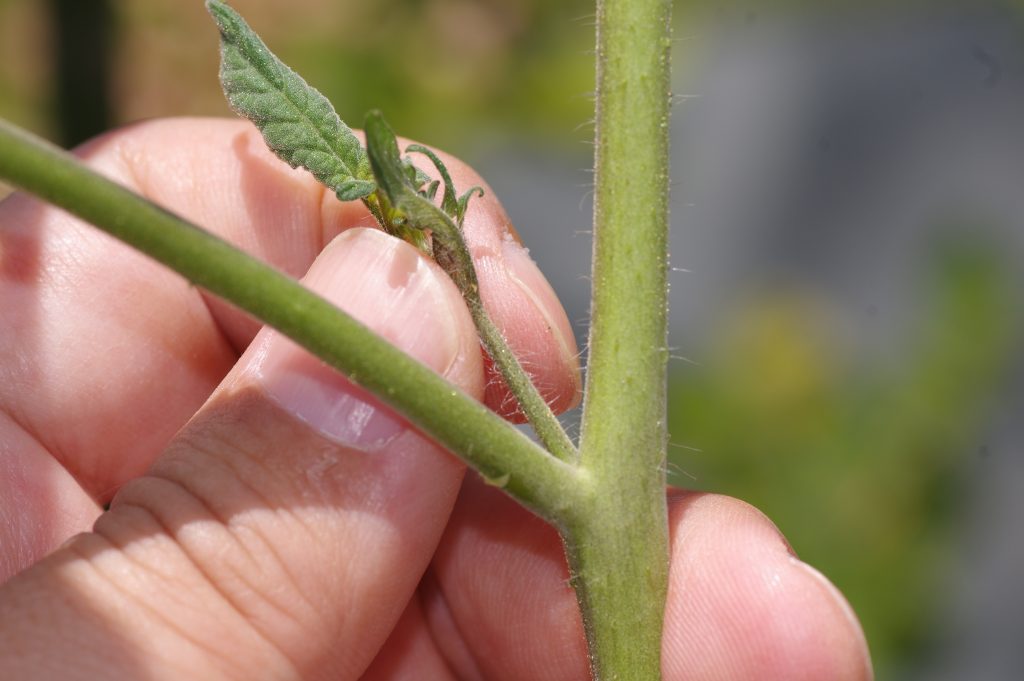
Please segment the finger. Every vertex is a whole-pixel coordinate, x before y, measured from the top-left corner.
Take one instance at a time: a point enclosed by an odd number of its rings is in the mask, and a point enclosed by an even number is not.
[[[844,599],[817,573],[793,558],[778,531],[757,510],[730,498],[676,492],[669,497],[672,562],[663,643],[663,672],[666,679],[725,680],[870,679],[871,673],[863,636]],[[452,518],[430,568],[436,586],[424,598],[424,607],[436,641],[461,679],[586,679],[588,671],[582,628],[556,533],[492,489],[467,478]]]
[[[422,602],[434,639],[459,678],[468,681],[493,681],[525,679],[549,681],[589,678],[585,640],[577,602],[569,581],[560,539],[554,529],[503,494],[481,483],[477,475],[468,475],[423,587]]]
[[[2,450],[3,466],[15,472],[46,499],[78,499],[64,509],[41,503],[15,508],[3,497],[1,514],[21,515],[23,527],[47,525],[62,529],[26,552],[36,556],[67,536],[66,528],[87,529],[103,503],[126,481],[141,474],[224,377],[259,326],[234,308],[196,290],[180,277],[67,214],[18,194],[0,205],[0,375],[0,413],[7,415],[26,446]],[[289,274],[301,276],[329,238],[352,226],[370,224],[360,204],[338,202],[304,171],[290,169],[269,152],[254,127],[239,120],[183,119],[150,122],[107,134],[82,148],[79,154],[97,170],[223,236]],[[515,347],[526,355],[532,372],[550,400],[563,407],[578,398],[578,374],[564,313],[524,250],[507,237],[507,219],[490,193],[485,201],[473,201],[465,227],[478,257],[488,305]],[[39,479],[35,460],[47,452],[71,475]],[[460,183],[481,182],[464,165],[449,159]],[[0,542],[22,542],[17,527],[0,525]]]
[[[461,677],[456,677],[435,644],[425,621],[419,599],[414,597],[409,604],[390,636],[365,674],[361,677],[362,681],[456,681]]]
[[[0,329],[0,409],[71,474],[86,496],[105,503],[124,481],[140,475],[218,384],[237,359],[237,350],[200,293],[180,277],[92,227],[24,195],[16,194],[0,205],[0,307],[5,323]],[[262,172],[259,159],[242,155],[238,124],[216,121],[164,121],[112,132],[82,147],[78,153],[94,169],[203,223],[244,245],[275,224],[288,235],[269,245],[278,266],[293,274],[303,273],[319,247],[321,193],[311,179],[282,165]],[[26,470],[28,455],[21,449],[5,453],[10,467]],[[41,512],[14,508],[31,524],[51,521]],[[85,530],[95,518],[95,511],[78,519],[77,531]],[[66,511],[49,505],[51,517]]]
[[[70,536],[80,531],[100,513],[100,507],[79,485],[69,473],[10,417],[0,412],[0,584],[26,566],[32,564]]]
[[[819,572],[797,559],[777,529],[763,514],[745,503],[722,496],[676,493],[670,498],[673,518],[672,561],[663,643],[663,672],[666,679],[757,679],[787,681],[831,679],[837,681],[865,681],[873,677],[868,650],[860,625],[846,600]]]
[[[305,171],[293,171],[271,154],[255,129],[244,121],[198,121],[205,132],[196,132],[196,121],[168,121],[156,129],[140,128],[139,140],[130,142],[140,153],[122,152],[132,160],[131,173],[143,192],[158,203],[174,207],[197,224],[208,225],[251,253],[294,275],[301,275],[326,241],[351,226],[371,226],[376,224],[360,202],[340,203]],[[552,289],[516,237],[509,218],[489,186],[483,196],[470,201],[463,229],[477,268],[484,304],[538,384],[544,396],[560,411],[573,406],[579,398],[580,380],[574,338],[565,314]],[[221,329],[236,348],[244,349],[258,328],[258,323],[211,296],[205,296]],[[454,157],[441,153],[458,189],[487,184],[472,169]],[[497,384],[488,391],[488,404],[511,413],[510,398]],[[197,159],[196,147],[208,149]],[[197,174],[203,191],[197,196]]]
[[[477,185],[484,187],[484,195],[470,201],[464,224],[464,233],[479,279],[481,296],[489,313],[545,400],[557,414],[575,406],[580,401],[582,384],[575,340],[565,312],[552,288],[522,245],[508,216],[495,194],[472,169],[454,157],[439,152],[451,174],[455,187],[460,190]],[[525,420],[503,380],[489,362],[485,402],[505,417],[520,422]]]
[[[37,678],[44,671],[66,678],[87,678],[81,672],[103,664],[106,678],[359,678],[398,621],[437,543],[461,482],[462,466],[358,389],[274,331],[258,336],[236,368],[145,477],[125,485],[94,529],[0,589],[0,678]],[[473,395],[482,395],[481,361],[472,322],[453,283],[412,247],[374,230],[352,230],[335,240],[314,265],[304,282]]]

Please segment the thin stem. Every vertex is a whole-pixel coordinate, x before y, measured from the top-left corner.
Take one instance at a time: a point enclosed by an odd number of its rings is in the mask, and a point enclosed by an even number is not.
[[[514,354],[478,299],[474,302],[466,298],[478,332],[487,351],[518,403],[521,410],[543,444],[553,455],[566,462],[576,462],[578,453],[574,444]]]
[[[542,442],[554,456],[566,462],[576,462],[577,454],[574,445],[487,313],[480,296],[479,282],[473,261],[460,227],[453,220],[457,218],[418,193],[408,180],[400,159],[396,137],[380,112],[374,111],[367,115],[365,122],[368,158],[379,188],[375,194],[378,200],[391,205],[381,212],[385,219],[380,223],[387,231],[413,238],[430,232],[433,236],[432,249],[435,260],[454,282],[464,298],[485,347]],[[454,211],[458,204],[450,176],[439,158],[429,149],[414,144],[412,150],[427,154],[438,169],[445,184],[444,203]]]
[[[70,154],[0,119],[0,178],[80,217],[180,273],[190,281],[232,302],[286,335],[403,414],[409,421],[458,455],[489,480],[500,481],[504,490],[541,516],[558,521],[574,501],[578,487],[578,471],[550,455],[488,409],[382,339],[348,315],[288,277],[221,240],[79,164]]]
[[[584,502],[567,525],[566,544],[591,647],[593,673],[599,679],[657,679],[660,675],[660,642],[668,569],[667,520],[664,491],[666,376],[667,361],[666,264],[668,217],[668,138],[671,0],[597,0],[597,112],[592,324],[579,460],[591,483],[592,501]]]

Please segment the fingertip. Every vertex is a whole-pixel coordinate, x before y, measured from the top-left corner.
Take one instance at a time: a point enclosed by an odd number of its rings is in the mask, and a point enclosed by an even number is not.
[[[578,404],[581,394],[581,381],[576,344],[565,312],[555,293],[525,248],[516,241],[504,227],[505,218],[492,212],[482,213],[471,226],[468,218],[466,236],[476,265],[482,299],[490,315],[545,400],[555,412],[562,412]],[[522,420],[518,407],[507,386],[495,371],[489,371],[486,398],[487,404],[505,417]]]
[[[843,637],[837,644],[837,652],[844,653],[849,659],[845,661],[844,667],[852,670],[849,678],[866,681],[873,681],[874,677],[872,660],[863,629],[852,607],[845,597],[831,581],[819,570],[793,556],[791,560],[797,569],[803,570],[812,583],[819,587],[823,609],[828,606],[832,611],[832,620],[838,624],[845,620],[846,627],[837,626],[835,631],[843,633]],[[852,673],[859,670],[859,674]]]
[[[872,678],[870,661],[862,630],[842,596],[821,575],[797,559],[775,526],[755,508],[732,498],[704,494],[675,494],[671,502],[672,562],[663,646],[663,669],[666,679],[749,679],[797,681],[822,679],[864,681]]]
[[[473,396],[482,395],[482,371],[475,330],[456,287],[440,269],[410,245],[374,229],[350,229],[335,239],[321,254],[303,280],[311,289],[322,291],[327,298],[395,345]],[[404,422],[342,376],[286,338],[269,333],[270,340],[254,352],[247,368],[259,379],[266,394],[280,406],[328,438],[352,447],[371,450],[389,442],[406,429]]]
[[[502,245],[502,252],[510,281],[526,296],[532,305],[544,333],[543,337],[556,362],[549,391],[552,407],[557,411],[565,411],[578,405],[580,401],[582,381],[575,338],[564,310],[555,292],[526,249],[518,241],[508,238]]]

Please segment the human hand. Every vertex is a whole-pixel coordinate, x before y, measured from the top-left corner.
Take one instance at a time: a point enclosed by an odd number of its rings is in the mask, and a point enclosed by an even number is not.
[[[480,483],[453,458],[289,342],[150,260],[57,210],[17,195],[0,206],[0,581],[19,571],[0,588],[0,679],[82,678],[585,679],[588,669],[582,627],[556,533],[497,491]],[[296,276],[464,390],[500,409],[508,397],[487,380],[473,325],[452,282],[410,246],[373,230],[360,205],[338,203],[303,172],[290,170],[270,154],[253,128],[239,121],[175,120],[149,123],[107,134],[79,152],[97,169]],[[670,491],[672,564],[663,649],[665,679],[866,679],[872,676],[860,627],[842,597],[817,573],[795,559],[771,522],[745,504],[725,497]],[[521,246],[508,237],[507,218],[491,193],[473,202],[465,226],[487,306],[557,409],[576,401],[580,384],[572,335],[556,298]],[[481,183],[466,166],[450,162],[457,187]]]

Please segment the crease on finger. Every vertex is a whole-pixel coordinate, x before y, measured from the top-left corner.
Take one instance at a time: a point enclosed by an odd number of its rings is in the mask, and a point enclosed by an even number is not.
[[[253,618],[252,606],[248,607],[223,582],[223,575],[215,575],[208,564],[213,557],[201,555],[202,551],[188,545],[181,537],[182,528],[175,528],[154,506],[139,499],[130,499],[116,504],[114,510],[97,523],[95,534],[118,551],[119,555],[135,567],[136,580],[144,582],[149,578],[157,580],[157,587],[144,585],[146,593],[144,598],[114,584],[116,588],[178,634],[199,646],[213,660],[224,660],[224,651],[220,645],[209,645],[206,638],[193,636],[186,620],[193,617],[191,624],[207,628],[214,622],[216,626],[211,633],[230,631],[238,637],[240,628],[254,636],[264,650],[285,661],[292,670],[300,669],[299,663]],[[145,479],[151,493],[153,484],[162,486],[159,496],[176,495],[175,505],[192,505],[198,509],[197,517],[206,512],[228,540],[221,550],[221,563],[229,563],[223,556],[239,551],[244,560],[263,568],[254,570],[253,574],[266,574],[266,560],[260,561],[224,521],[209,503],[182,483],[169,478]],[[246,594],[259,596],[258,607],[270,606],[274,615],[297,624],[299,620],[289,609],[263,596],[265,590],[248,578],[244,570],[230,569],[230,577],[242,586]],[[183,616],[174,617],[158,606],[174,598],[176,582],[186,581],[187,598],[177,602],[184,607],[174,609]],[[161,542],[155,553],[151,545],[142,554],[151,560],[142,561],[130,545],[145,531],[147,539]],[[162,573],[159,566],[165,564],[174,565],[173,572]],[[276,568],[284,568],[276,556],[271,555]],[[207,591],[206,597],[197,598],[197,589]],[[229,625],[223,620],[228,613],[235,621]],[[208,640],[223,641],[223,635],[213,635]],[[288,594],[302,596],[298,589],[291,588]],[[201,603],[198,615],[194,610],[197,603]],[[140,524],[139,516],[144,530],[131,526]],[[154,595],[161,600],[153,606]]]
[[[0,583],[29,566],[56,548],[74,534],[87,530],[101,511],[100,506],[69,470],[23,422],[7,406],[0,405],[0,529],[0,547]],[[56,469],[53,473],[46,474],[49,467]]]
[[[421,585],[417,593],[427,630],[435,646],[446,664],[460,681],[484,681],[484,677],[477,659],[448,604],[442,585],[434,573],[434,567],[430,566],[421,580]]]

